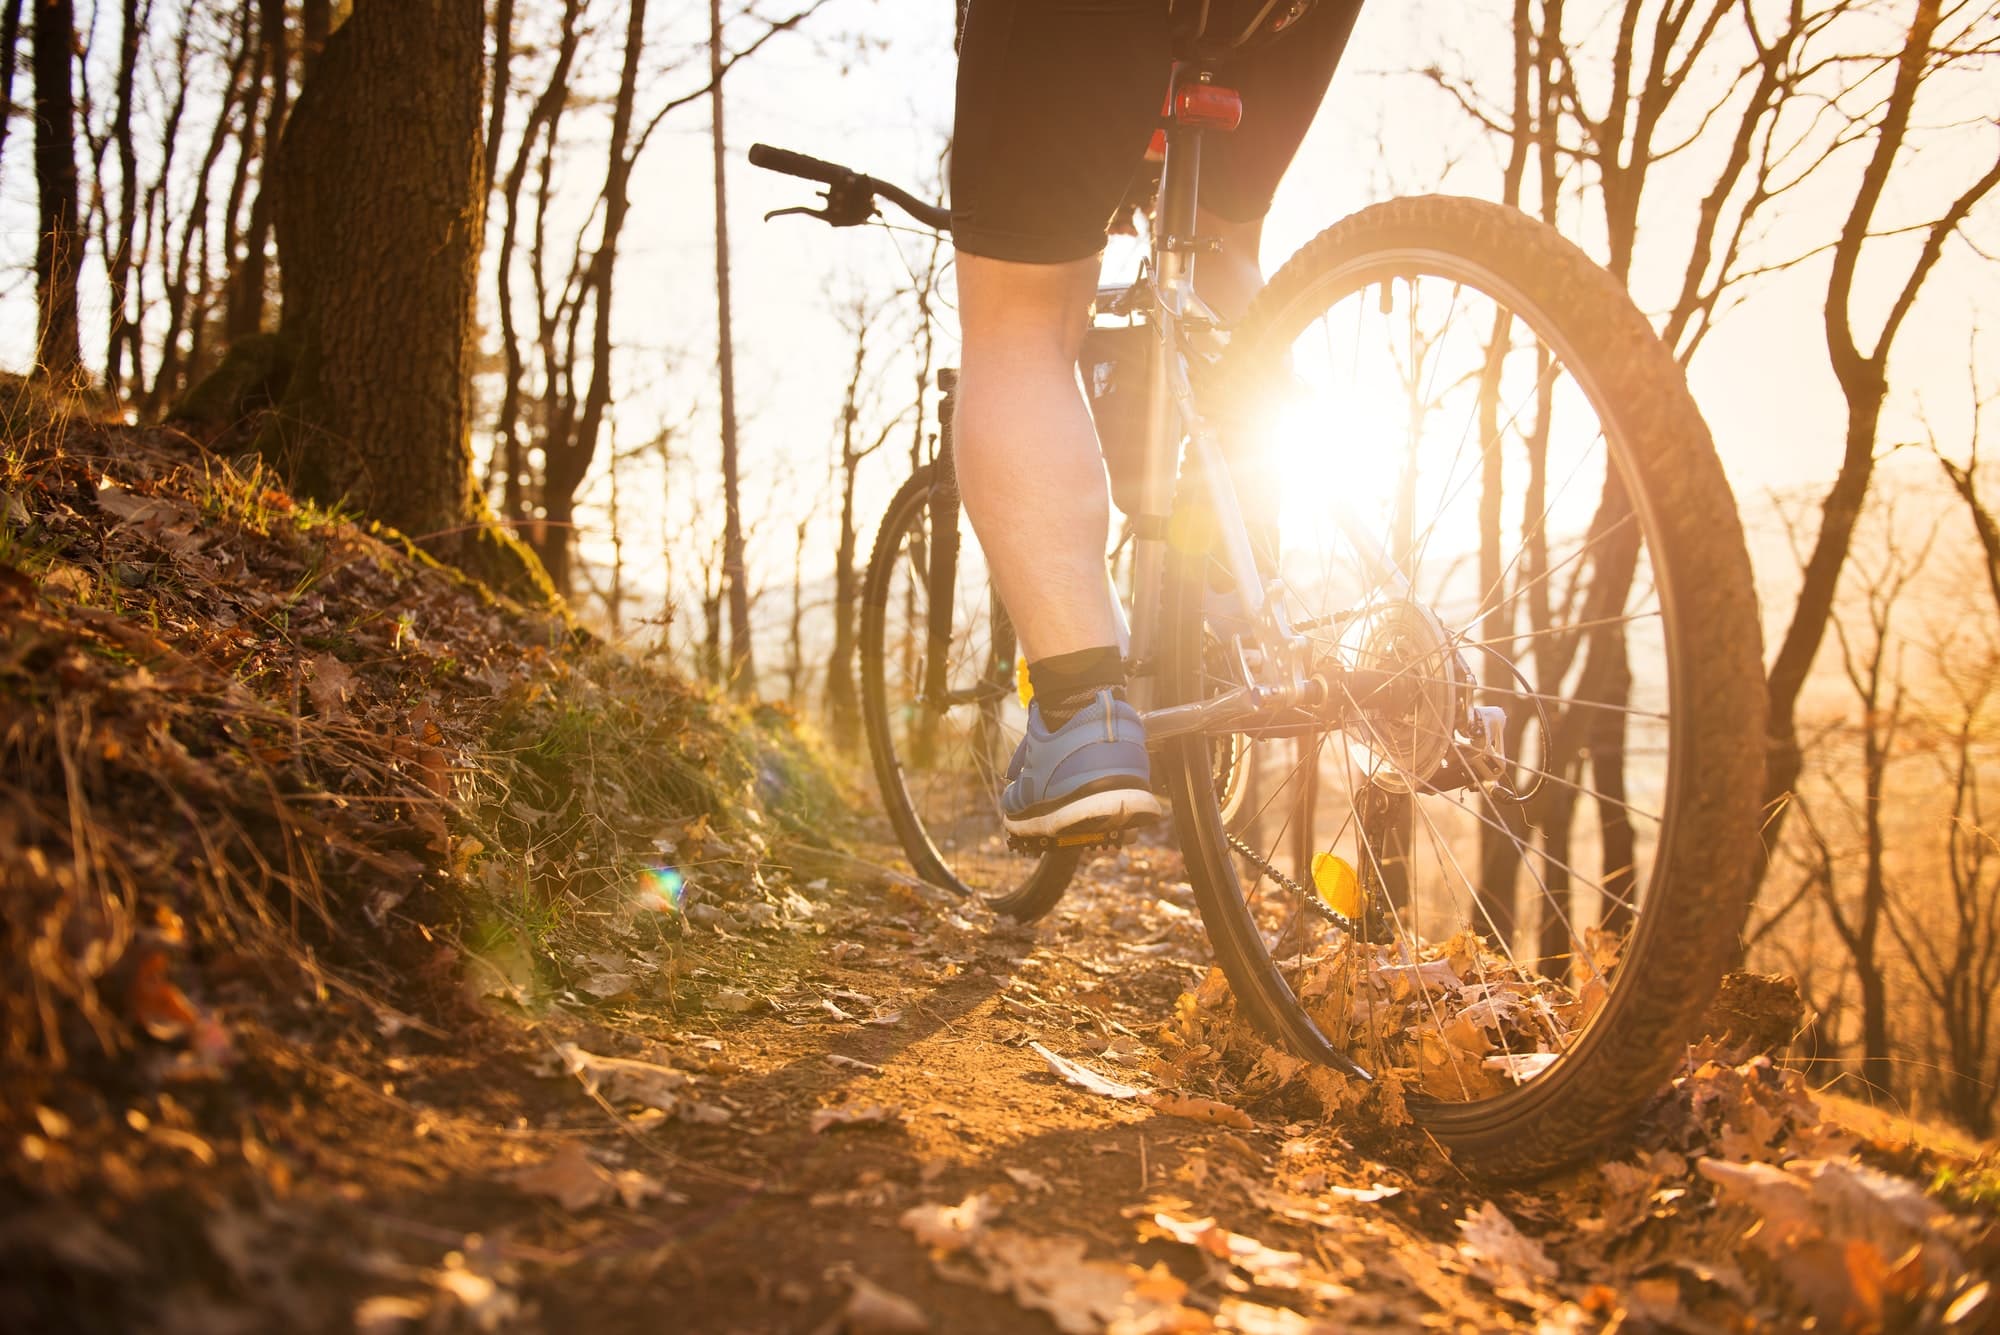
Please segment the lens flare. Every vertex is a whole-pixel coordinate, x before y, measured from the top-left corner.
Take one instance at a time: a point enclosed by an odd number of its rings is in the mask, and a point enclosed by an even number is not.
[[[685,894],[684,878],[672,867],[649,868],[640,874],[640,898],[645,907],[668,913],[679,913]]]

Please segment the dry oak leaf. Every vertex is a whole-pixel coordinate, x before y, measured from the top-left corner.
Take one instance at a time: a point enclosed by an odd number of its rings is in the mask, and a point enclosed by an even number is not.
[[[1158,1334],[1208,1332],[1213,1326],[1206,1314],[1182,1306],[1187,1286],[1158,1264],[1148,1272],[1127,1264],[1087,1259],[1087,1242],[1077,1237],[1038,1237],[1009,1230],[993,1230],[975,1244],[987,1270],[987,1288],[1010,1293],[1022,1307],[1045,1312],[1064,1335],[1097,1335],[1101,1331]]]
[[[1248,1114],[1229,1105],[1210,1099],[1170,1093],[1156,1093],[1145,1096],[1140,1100],[1160,1114],[1192,1120],[1212,1125],[1227,1126],[1245,1130],[1254,1129],[1254,1123]]]
[[[1503,1212],[1489,1201],[1482,1204],[1457,1223],[1462,1237],[1460,1250],[1499,1272],[1494,1278],[1513,1280],[1523,1275],[1545,1280],[1554,1280],[1559,1270],[1538,1242],[1523,1235]]]
[[[1187,1221],[1167,1213],[1156,1213],[1151,1221],[1163,1234],[1228,1264],[1241,1272],[1253,1284],[1267,1288],[1300,1292],[1324,1301],[1337,1301],[1352,1295],[1352,1289],[1338,1282],[1299,1253],[1271,1248],[1255,1239],[1220,1226],[1213,1217]],[[1240,1282],[1231,1281],[1232,1286],[1242,1288]]]
[[[620,1189],[612,1174],[595,1163],[580,1144],[567,1141],[549,1160],[513,1171],[508,1178],[521,1190],[553,1199],[565,1209],[573,1213],[589,1209],[610,1199]]]
[[[354,686],[354,674],[341,660],[329,653],[321,653],[311,660],[311,675],[304,687],[317,715],[336,722],[346,719],[346,705]]]

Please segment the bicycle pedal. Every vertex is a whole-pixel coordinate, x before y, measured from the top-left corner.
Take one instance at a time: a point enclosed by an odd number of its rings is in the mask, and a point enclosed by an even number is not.
[[[1017,853],[1039,856],[1058,850],[1073,850],[1112,849],[1122,846],[1133,832],[1129,828],[1111,831],[1083,832],[1053,836],[1023,836],[1008,834],[1007,841],[1009,849]]]

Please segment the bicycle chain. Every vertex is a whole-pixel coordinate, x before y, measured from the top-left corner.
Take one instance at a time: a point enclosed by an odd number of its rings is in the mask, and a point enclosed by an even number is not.
[[[1261,873],[1283,888],[1298,896],[1318,915],[1333,925],[1352,935],[1359,936],[1359,924],[1329,907],[1318,894],[1277,869],[1270,861],[1258,853],[1240,837],[1232,833],[1225,833],[1227,844],[1255,865]]]

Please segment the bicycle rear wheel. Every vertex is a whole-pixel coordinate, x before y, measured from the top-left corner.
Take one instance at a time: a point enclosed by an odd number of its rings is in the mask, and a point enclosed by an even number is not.
[[[1081,851],[1061,848],[1036,857],[1009,850],[998,804],[1007,764],[1025,729],[1027,712],[1017,695],[1015,639],[946,472],[933,465],[920,468],[893,498],[877,536],[864,581],[860,642],[864,726],[885,809],[913,868],[925,881],[957,893],[981,897],[994,909],[1025,921],[1040,917],[1053,908],[1075,872]]]
[[[1552,230],[1507,208],[1431,196],[1375,206],[1321,233],[1274,277],[1231,342],[1231,422],[1263,449],[1280,479],[1283,599],[1319,670],[1388,673],[1391,688],[1334,702],[1283,734],[1300,740],[1297,763],[1271,793],[1317,790],[1317,803],[1251,810],[1227,834],[1213,794],[1210,739],[1176,742],[1168,762],[1188,872],[1221,964],[1248,1015],[1300,1054],[1399,1080],[1413,1116],[1470,1169],[1514,1179],[1552,1171],[1623,1130],[1667,1075],[1731,952],[1752,884],[1762,777],[1764,699],[1755,594],[1734,502],[1679,369],[1617,283]],[[1169,698],[1195,701],[1220,688],[1201,649],[1206,555],[1180,560],[1170,587]],[[1313,807],[1306,859],[1285,857],[1297,815]]]

